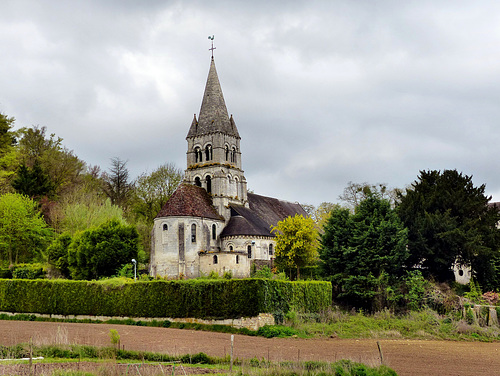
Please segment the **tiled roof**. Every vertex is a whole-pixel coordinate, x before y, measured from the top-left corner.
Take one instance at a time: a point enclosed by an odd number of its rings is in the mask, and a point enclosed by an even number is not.
[[[271,231],[271,226],[288,217],[296,214],[308,216],[300,204],[287,202],[273,198],[248,193],[249,208],[237,205],[231,205],[231,217],[228,223],[222,232],[220,237],[241,235],[254,236],[275,236]]]
[[[213,58],[212,58],[204,94],[198,120],[197,121],[195,116],[188,133],[187,138],[213,133],[219,132],[240,138],[233,118],[228,116],[228,112],[225,103],[220,83],[218,77]]]
[[[220,216],[212,204],[211,198],[204,189],[191,184],[183,183],[176,190],[157,215],[157,218],[171,216],[189,216],[223,220],[223,217]]]

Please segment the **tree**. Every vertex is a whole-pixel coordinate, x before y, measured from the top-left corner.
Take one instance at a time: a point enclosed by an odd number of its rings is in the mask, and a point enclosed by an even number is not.
[[[183,172],[170,162],[162,165],[149,174],[143,173],[137,178],[134,185],[135,201],[133,207],[133,211],[139,216],[145,219],[150,224],[181,182],[183,178]]]
[[[10,186],[10,179],[14,176],[17,163],[17,155],[15,147],[17,143],[16,135],[12,130],[15,119],[7,117],[6,115],[0,113],[0,193],[8,193]]]
[[[47,174],[53,186],[53,190],[56,195],[59,195],[76,185],[80,184],[81,176],[85,166],[84,162],[74,155],[73,152],[62,145],[63,139],[52,134],[47,135],[46,127],[40,127],[34,126],[31,128],[24,128],[20,130],[21,136],[19,144],[21,163],[30,168],[34,167],[37,162],[45,174]]]
[[[374,184],[370,184],[366,182],[362,183],[354,183],[350,181],[347,186],[344,190],[342,195],[339,196],[339,199],[347,204],[347,206],[351,208],[352,212],[360,203],[360,202],[371,196],[375,196],[384,199],[389,200],[390,203],[393,204],[396,198],[399,191],[398,189],[392,189],[388,188],[386,184],[382,183]]]
[[[374,303],[377,297],[381,295],[380,285],[387,286],[391,284],[391,280],[402,275],[408,254],[406,247],[407,241],[407,232],[399,218],[388,201],[374,195],[369,195],[356,206],[354,214],[350,213],[349,209],[338,207],[333,210],[325,226],[320,241],[319,256],[321,260],[320,264],[323,275],[332,281],[338,288],[339,292],[338,297],[346,299],[352,305],[375,308]]]
[[[301,215],[297,214],[293,217],[288,217],[283,220],[278,222],[276,226],[272,226],[272,230],[276,235],[276,264],[297,269],[297,279],[300,279],[300,268],[311,264],[315,261],[317,253],[317,232],[314,221],[309,217],[305,218]]]
[[[400,195],[397,209],[400,217],[409,231],[409,265],[418,265],[440,281],[452,279],[451,268],[455,262],[472,266],[475,277],[482,284],[492,287],[499,287],[499,282],[494,265],[499,255],[499,231],[496,226],[500,218],[499,210],[487,205],[491,198],[485,195],[485,185],[474,187],[471,176],[464,175],[456,170],[446,170],[442,171],[421,171],[417,179],[405,193]]]
[[[51,180],[47,174],[45,174],[39,162],[36,160],[32,168],[30,168],[23,164],[19,167],[16,177],[12,180],[12,187],[19,193],[35,199],[50,195],[54,191],[54,186]]]
[[[331,213],[335,208],[340,207],[339,205],[334,203],[328,202],[322,202],[317,208],[313,205],[302,205],[307,214],[312,218],[315,223],[317,228],[321,230],[329,217]]]
[[[104,173],[102,177],[103,179],[103,192],[110,198],[113,205],[117,205],[125,209],[133,191],[133,186],[129,181],[129,172],[126,166],[127,162],[117,157],[111,159],[111,168],[109,169],[109,173]]]
[[[124,225],[114,219],[96,228],[87,230],[77,234],[73,238],[68,248],[68,268],[73,279],[96,279],[115,275],[118,269],[124,265],[130,263],[132,259],[138,259],[139,246],[138,248],[139,238],[138,233],[134,226]]]
[[[52,238],[52,231],[47,225],[38,211],[38,205],[30,198],[23,195],[12,193],[8,193],[0,196],[0,262],[8,261],[9,265],[16,264],[20,262],[28,262],[40,256]]]

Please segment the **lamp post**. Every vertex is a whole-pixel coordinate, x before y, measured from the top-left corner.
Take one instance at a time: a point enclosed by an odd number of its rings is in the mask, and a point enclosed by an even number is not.
[[[134,265],[134,281],[136,281],[136,275],[137,261],[134,259],[131,260]]]

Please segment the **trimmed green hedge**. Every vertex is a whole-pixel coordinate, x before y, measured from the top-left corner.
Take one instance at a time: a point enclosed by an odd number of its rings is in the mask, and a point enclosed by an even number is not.
[[[261,279],[236,279],[232,280],[206,280],[127,282],[120,285],[100,282],[57,280],[0,280],[0,311],[20,313],[30,313],[74,315],[147,317],[157,317],[219,319],[256,316],[260,313],[272,313],[278,321],[291,309],[303,312],[317,312],[330,306],[332,302],[332,290],[330,282],[308,281],[295,282]]]

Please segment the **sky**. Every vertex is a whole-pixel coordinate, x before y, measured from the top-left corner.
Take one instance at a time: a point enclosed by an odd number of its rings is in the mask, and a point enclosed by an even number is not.
[[[111,157],[126,160],[132,178],[170,162],[186,169],[186,136],[194,114],[198,116],[210,63],[210,35],[215,35],[215,62],[229,114],[233,115],[241,137],[242,163],[249,189],[259,194],[307,204],[337,201],[348,183],[383,183],[393,188],[405,188],[417,179],[420,170],[455,169],[472,177],[475,185],[485,184],[492,201],[500,201],[500,174],[497,165],[500,155],[500,1],[389,0],[326,1],[189,1],[75,0],[69,1],[3,0],[0,15],[0,113],[16,118],[15,128],[40,126],[64,139],[63,144],[88,164],[109,168]]]

